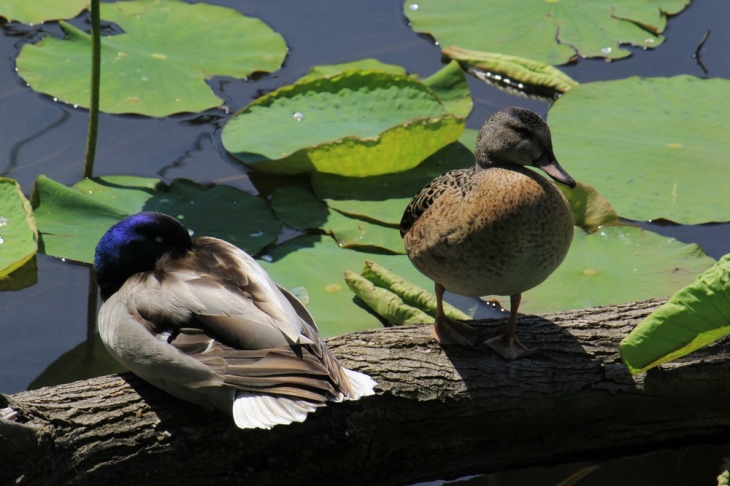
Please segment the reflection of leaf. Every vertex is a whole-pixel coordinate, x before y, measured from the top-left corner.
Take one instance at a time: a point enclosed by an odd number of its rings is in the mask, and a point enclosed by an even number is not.
[[[65,353],[53,362],[36,378],[30,384],[27,389],[34,389],[93,378],[99,376],[120,373],[127,369],[119,363],[107,352],[99,335],[95,333],[92,341],[83,342]]]
[[[88,6],[90,0],[33,0],[32,2],[25,0],[5,0],[0,3],[0,16],[8,19],[32,25],[52,20],[67,19],[72,18],[79,14],[82,10]]]
[[[550,110],[549,122],[560,163],[577,179],[589,184],[610,200],[619,215],[632,220],[667,219],[684,224],[730,220],[727,202],[727,179],[717,175],[727,173],[730,139],[727,135],[730,128],[730,99],[725,95],[730,89],[730,81],[723,79],[701,79],[688,76],[679,76],[671,78],[630,78],[622,80],[581,84],[561,97]]]
[[[457,62],[452,61],[443,68],[424,80],[423,83],[433,90],[441,100],[444,105],[449,112],[465,118],[468,116],[471,111],[473,103],[467,81],[463,71]]]
[[[31,206],[24,196],[18,183],[14,180],[0,177],[0,279],[1,279],[22,266],[36,254],[38,233]]]
[[[0,292],[5,291],[17,291],[35,285],[38,280],[38,272],[37,268],[36,257],[34,256],[22,266],[11,273],[0,279]]]
[[[483,72],[509,79],[511,84],[517,85],[521,83],[533,88],[542,88],[562,93],[578,85],[578,83],[558,69],[550,65],[529,59],[501,54],[468,50],[454,46],[442,50],[442,53],[458,61],[462,64]]]
[[[437,96],[422,83],[407,76],[379,71],[351,70],[327,77],[303,80],[281,88],[256,100],[235,115],[226,125],[222,134],[223,145],[230,153],[256,170],[290,174],[316,171],[359,177],[403,171],[414,167],[427,157],[458,137],[464,126],[464,120],[447,113]]]
[[[645,371],[660,364],[686,355],[730,333],[730,263],[730,255],[726,255],[713,266],[697,277],[695,281],[672,296],[668,302],[658,308],[638,325],[620,344],[622,360],[633,374]]]
[[[273,71],[279,68],[286,54],[286,46],[283,38],[259,20],[246,17],[232,9],[200,3],[194,4],[171,0],[141,0],[132,2],[101,3],[101,15],[104,20],[116,23],[124,30],[123,34],[102,37],[101,97],[100,110],[111,113],[136,113],[159,117],[180,112],[196,112],[219,106],[222,102],[204,81],[213,75],[245,77],[256,71]],[[71,104],[89,107],[90,36],[69,24],[61,23],[67,35],[64,41],[48,36],[36,45],[27,44],[23,46],[16,62],[19,73],[32,88]]]
[[[403,243],[398,230],[394,228],[381,225],[346,216],[333,209],[328,208],[326,204],[318,200],[310,189],[300,186],[292,186],[275,190],[271,204],[273,209],[281,221],[297,229],[303,230],[307,229],[320,228],[335,237],[339,245],[344,248],[357,248],[373,250],[384,250],[394,253],[404,253]]]
[[[514,2],[499,0],[453,0],[446,2],[435,0],[405,0],[404,11],[415,31],[430,34],[444,47],[458,46],[468,49],[525,57],[552,64],[564,64],[576,56],[616,59],[630,55],[630,51],[619,48],[619,42],[649,48],[658,46],[664,40],[659,34],[666,28],[666,15],[678,13],[688,4],[690,0],[653,0],[642,2],[631,0],[593,0],[589,2],[574,0],[546,1],[542,0],[523,0],[516,9]]]
[[[589,232],[593,232],[603,226],[614,225],[619,224],[619,218],[608,201],[591,186],[578,181],[575,188],[570,188],[563,184],[556,184],[566,197],[570,204],[574,219],[574,224]]]
[[[605,227],[592,234],[586,234],[582,229],[576,229],[572,245],[566,258],[559,268],[542,284],[524,293],[520,309],[526,313],[540,314],[568,309],[583,308],[628,302],[670,295],[678,289],[692,281],[695,275],[709,267],[715,261],[694,244],[687,245],[676,240],[631,226],[623,225]]]
[[[345,270],[358,271],[364,257],[376,262],[419,286],[429,288],[433,286],[432,282],[416,270],[405,255],[386,255],[370,254],[341,249],[331,237],[324,235],[302,236],[277,246],[273,245],[266,248],[259,262],[278,284],[290,290],[296,295],[307,295],[309,302],[306,307],[312,314],[323,336],[332,336],[363,329],[381,327],[381,320],[363,307],[362,303],[357,304],[344,279]]]
[[[36,183],[31,200],[41,233],[42,251],[50,255],[88,263],[92,262],[95,247],[102,235],[111,225],[129,215],[146,210],[163,212],[177,218],[197,236],[213,236],[226,240],[252,254],[256,253],[266,245],[276,239],[281,227],[265,201],[229,186],[220,185],[208,189],[184,179],[175,180],[169,186],[156,179],[127,176],[111,176],[83,180],[70,189],[41,175]]]
[[[312,185],[318,197],[326,202],[328,206],[344,213],[395,226],[399,225],[403,212],[413,197],[429,182],[437,176],[450,170],[464,168],[474,165],[474,156],[459,143],[451,144],[437,152],[413,169],[401,173],[359,178],[351,178],[328,174],[314,173],[311,177]]]

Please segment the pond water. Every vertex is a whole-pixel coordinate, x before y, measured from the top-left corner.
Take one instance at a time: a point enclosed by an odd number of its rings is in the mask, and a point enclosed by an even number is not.
[[[135,116],[101,115],[95,175],[119,174],[162,177],[167,180],[184,177],[200,182],[226,183],[255,194],[268,191],[278,182],[249,175],[243,166],[227,155],[220,144],[220,130],[231,114],[262,94],[296,80],[314,65],[341,63],[371,57],[387,63],[400,64],[410,72],[429,75],[442,67],[439,51],[432,38],[413,33],[402,14],[401,0],[310,0],[306,2],[295,0],[259,1],[221,0],[213,2],[261,19],[285,37],[290,52],[281,70],[250,81],[218,77],[208,82],[229,108],[157,119]],[[20,45],[44,33],[61,37],[60,27],[53,24],[31,27],[9,24],[0,35],[0,51],[3,55],[0,71],[0,175],[17,179],[28,197],[39,173],[65,184],[77,183],[81,175],[88,114],[30,90],[14,71],[14,59]],[[0,292],[0,392],[15,393],[26,389],[60,356],[84,342],[87,336],[88,268],[37,255],[38,283],[19,292]],[[622,61],[583,60],[562,69],[579,82],[640,76],[705,75],[692,55],[706,30],[712,32],[701,53],[709,77],[730,78],[730,8],[725,0],[696,0],[687,10],[669,21],[665,44],[654,50],[633,49],[633,56]],[[591,465],[583,463],[494,474],[468,480],[491,485],[534,484],[571,484],[592,485],[615,484],[705,484],[716,475],[720,457],[730,454],[728,446],[700,446],[680,452],[663,451],[636,459],[617,459],[602,463],[583,480],[568,482],[567,478]],[[639,221],[638,225],[683,241],[697,243],[714,259],[730,252],[730,224],[688,226]],[[515,97],[469,78],[475,107],[466,124],[477,129],[491,112],[509,105],[524,106],[545,115],[549,106],[544,102]],[[62,376],[72,380],[85,370],[71,370]],[[72,22],[87,29],[85,15]],[[689,474],[670,473],[692,467]]]

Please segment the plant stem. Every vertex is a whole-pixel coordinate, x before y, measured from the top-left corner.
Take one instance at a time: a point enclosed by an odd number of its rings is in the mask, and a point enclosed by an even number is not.
[[[89,126],[87,136],[87,142],[85,159],[84,164],[83,178],[87,178],[92,177],[98,134],[99,110],[100,72],[101,65],[100,24],[100,7],[99,0],[91,0],[91,43],[92,47],[91,80],[90,85],[91,89],[89,111]]]

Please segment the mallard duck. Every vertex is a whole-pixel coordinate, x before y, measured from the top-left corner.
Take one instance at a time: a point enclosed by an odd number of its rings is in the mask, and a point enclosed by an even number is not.
[[[103,303],[99,315],[99,331],[106,348],[115,358],[138,376],[178,398],[229,413],[239,428],[270,428],[275,425],[303,421],[308,414],[329,401],[354,400],[373,393],[374,381],[366,375],[342,367],[319,335],[314,320],[301,303],[286,290],[278,286],[252,257],[230,243],[211,237],[202,237],[192,241],[188,231],[178,220],[162,213],[141,212],[114,224],[101,239],[96,249],[94,270]]]
[[[456,344],[473,347],[477,345],[474,329],[460,322],[447,319],[443,312],[442,303],[444,290],[467,296],[509,295],[511,300],[509,322],[502,335],[485,343],[509,360],[532,353],[514,337],[517,314],[522,293],[540,284],[560,265],[567,253],[573,237],[573,217],[567,200],[554,184],[526,166],[535,166],[555,180],[572,188],[576,182],[558,163],[554,155],[549,128],[539,115],[527,109],[511,107],[496,112],[487,119],[478,135],[475,153],[476,167],[447,172],[426,185],[413,199],[406,209],[400,227],[407,255],[417,269],[434,281],[438,307],[434,328],[435,339],[444,344]]]

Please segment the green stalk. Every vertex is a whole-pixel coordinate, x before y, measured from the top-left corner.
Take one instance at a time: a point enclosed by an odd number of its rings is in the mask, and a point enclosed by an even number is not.
[[[87,136],[87,142],[85,159],[84,164],[83,178],[92,178],[98,134],[99,110],[100,74],[101,55],[100,32],[100,7],[99,0],[91,0],[91,41],[92,49],[91,78],[90,87],[91,85],[89,116],[89,124]]]

